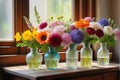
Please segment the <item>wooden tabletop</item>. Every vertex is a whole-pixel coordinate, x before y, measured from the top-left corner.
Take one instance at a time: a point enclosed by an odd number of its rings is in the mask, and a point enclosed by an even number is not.
[[[46,66],[45,65],[41,65],[39,70],[36,71],[28,69],[29,68],[25,65],[20,66],[4,67],[5,71],[6,72],[13,75],[27,79],[32,80],[45,80],[46,77],[50,79],[52,76],[52,80],[53,79],[59,78],[72,76],[76,75],[77,77],[77,75],[81,76],[91,74],[95,74],[101,72],[99,73],[105,72],[119,70],[120,65],[119,64],[111,63],[110,65],[106,66],[101,66],[94,62],[95,63],[93,63],[91,68],[82,68],[79,66],[80,64],[79,62],[78,64],[78,68],[74,70],[69,70],[71,69],[66,68],[66,64],[64,63],[59,63],[58,69],[56,70],[50,70],[46,69]]]

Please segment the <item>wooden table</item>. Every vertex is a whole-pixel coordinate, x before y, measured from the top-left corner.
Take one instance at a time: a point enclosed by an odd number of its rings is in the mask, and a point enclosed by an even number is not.
[[[101,66],[96,63],[91,64],[93,65],[92,67],[88,69],[82,68],[79,66],[78,65],[78,69],[72,70],[66,68],[66,64],[64,63],[59,63],[58,69],[56,70],[47,70],[45,65],[41,65],[40,69],[37,71],[31,70],[30,71],[26,65],[18,66],[6,67],[4,68],[6,73],[10,74],[10,75],[15,77],[11,80],[120,80],[119,78],[120,74],[119,73],[119,69],[120,65],[118,64],[112,64],[112,63],[108,66]],[[79,62],[78,64],[80,64]]]

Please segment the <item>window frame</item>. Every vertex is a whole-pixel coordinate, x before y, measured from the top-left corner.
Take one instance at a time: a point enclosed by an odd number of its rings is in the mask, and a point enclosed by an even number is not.
[[[15,40],[12,42],[0,42],[0,63],[4,66],[12,65],[25,64],[25,57],[29,50],[25,47],[24,48],[18,47],[16,47],[16,43]],[[27,26],[27,25],[24,20],[23,17],[24,16],[29,17],[29,0],[14,0],[14,35],[17,32],[22,32],[27,29],[28,29]],[[74,20],[80,20],[78,19],[83,18],[87,16],[94,17],[96,16],[96,0],[73,0],[73,16]],[[61,61],[65,61],[65,55],[64,53],[60,53],[61,59]]]

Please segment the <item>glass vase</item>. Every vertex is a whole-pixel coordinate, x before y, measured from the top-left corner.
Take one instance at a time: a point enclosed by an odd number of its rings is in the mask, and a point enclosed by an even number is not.
[[[34,70],[38,70],[39,69],[42,62],[42,54],[39,53],[37,48],[30,48],[30,52],[26,55],[26,61],[28,68]]]
[[[78,51],[76,49],[76,44],[71,44],[70,46],[69,44],[68,50],[66,52],[66,66],[70,69],[76,69],[77,68],[78,58]]]
[[[45,64],[47,68],[48,69],[52,70],[57,69],[60,58],[59,54],[55,49],[54,47],[50,46],[48,48],[48,53],[47,51],[44,55]]]
[[[80,52],[82,54],[80,56],[81,60],[80,58],[81,62],[79,63],[81,63],[81,67],[84,68],[90,68],[92,65],[92,49],[90,47],[90,43],[83,43],[83,46]]]
[[[97,60],[99,65],[108,65],[109,63],[109,49],[108,51],[106,43],[100,43],[100,47],[97,52]]]

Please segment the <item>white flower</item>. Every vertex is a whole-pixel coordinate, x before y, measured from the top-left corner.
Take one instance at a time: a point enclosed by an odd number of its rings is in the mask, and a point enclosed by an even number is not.
[[[99,29],[103,29],[103,27],[101,26],[102,25],[97,22],[90,22],[90,27],[94,28],[95,30]]]
[[[104,26],[103,31],[105,33],[108,35],[112,35],[113,33],[113,28],[110,26]]]

